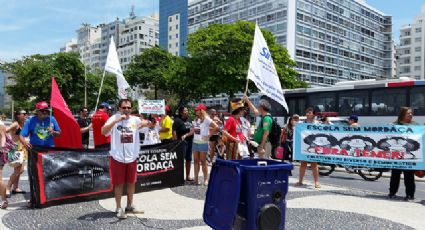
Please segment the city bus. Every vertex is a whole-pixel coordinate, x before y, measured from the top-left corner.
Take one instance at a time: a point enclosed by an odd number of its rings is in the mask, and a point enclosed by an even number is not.
[[[306,107],[313,107],[315,114],[321,114],[332,113],[339,117],[347,117],[351,115],[358,115],[360,125],[365,125],[388,124],[396,120],[401,107],[411,107],[414,115],[413,120],[420,124],[425,124],[425,80],[415,80],[408,78],[403,79],[383,80],[366,80],[343,82],[338,83],[331,87],[321,88],[313,88],[289,90],[285,90],[284,95],[288,105],[289,111],[285,116],[286,118],[295,114],[304,115]]]

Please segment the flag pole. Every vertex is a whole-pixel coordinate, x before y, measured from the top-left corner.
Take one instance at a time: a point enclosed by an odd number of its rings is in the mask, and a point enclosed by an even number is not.
[[[99,91],[96,103],[95,110],[95,112],[98,106],[99,101],[101,92],[102,89],[105,76],[105,71],[104,69],[103,74],[100,87],[99,90]]]

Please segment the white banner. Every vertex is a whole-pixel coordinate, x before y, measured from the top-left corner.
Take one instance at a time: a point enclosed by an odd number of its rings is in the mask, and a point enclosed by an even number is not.
[[[288,111],[288,107],[284,97],[283,92],[278,75],[276,71],[274,63],[266,42],[257,24],[255,28],[255,33],[250,60],[248,75],[248,79],[252,80],[260,91],[280,104]]]
[[[109,50],[105,66],[105,71],[115,74],[117,77],[118,94],[120,98],[127,98],[127,94],[126,89],[130,87],[123,75],[123,74],[119,61],[114,41],[113,37],[111,35],[111,42],[110,40]]]
[[[143,113],[146,114],[165,114],[165,100],[146,100],[140,99],[138,100],[139,110],[139,114]]]

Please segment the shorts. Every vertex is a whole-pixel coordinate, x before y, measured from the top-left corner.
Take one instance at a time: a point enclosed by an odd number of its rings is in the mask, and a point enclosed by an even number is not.
[[[192,152],[200,152],[207,153],[209,149],[208,143],[193,143],[192,150]]]
[[[126,183],[130,184],[134,184],[136,182],[137,176],[136,178],[137,166],[137,160],[134,161],[130,163],[124,163],[117,161],[111,157],[110,160],[110,166],[111,180],[113,185],[120,185]]]
[[[192,160],[192,147],[193,141],[187,141],[183,142],[185,143],[185,158],[186,162],[191,162]]]

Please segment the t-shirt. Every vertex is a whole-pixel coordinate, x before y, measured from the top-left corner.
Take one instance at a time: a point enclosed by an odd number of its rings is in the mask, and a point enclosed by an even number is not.
[[[236,136],[239,140],[244,141],[245,139],[244,134],[243,136],[241,123],[238,119],[237,121],[233,116],[230,116],[227,120],[224,127],[225,129],[231,136],[236,138]]]
[[[265,115],[267,116],[262,117],[260,123],[258,127],[255,131],[253,138],[255,142],[260,143],[261,143],[263,136],[264,132],[266,131],[270,132],[272,127],[272,119],[269,115]]]
[[[161,127],[164,128],[168,128],[168,131],[166,132],[160,132],[160,139],[162,140],[167,139],[171,139],[172,137],[172,123],[173,123],[171,118],[170,118],[167,114],[161,122]]]
[[[144,138],[143,145],[151,145],[159,143],[161,143],[159,136],[158,130],[154,127],[155,128],[145,127],[140,130],[140,133],[144,134]]]
[[[189,133],[193,126],[189,118],[183,119],[180,117],[175,117],[172,130],[175,131],[179,140],[183,137],[182,136],[188,133]],[[187,136],[185,140],[188,141],[192,141],[193,139],[193,135],[192,135],[188,137]]]
[[[50,147],[54,147],[54,143],[52,134],[48,132],[47,128],[48,128],[51,122],[51,128],[55,131],[60,132],[60,129],[56,120],[54,117],[47,116],[44,120],[40,120],[36,115],[27,120],[24,126],[21,131],[20,135],[24,137],[28,137],[29,135],[31,145],[36,146]]]
[[[101,129],[109,118],[109,115],[104,111],[99,110],[93,115],[92,120],[93,136],[95,145],[100,145],[107,144],[111,142],[111,137],[109,136],[105,136],[101,134]]]
[[[83,118],[79,117],[77,120],[78,124],[79,124],[80,128],[84,128],[89,126],[90,124],[90,120],[87,118]],[[89,132],[86,132],[81,134],[82,136],[82,144],[84,145],[88,145],[89,143]]]
[[[249,138],[249,135],[251,126],[249,121],[245,117],[241,117],[240,120],[242,128],[242,132],[245,138]]]
[[[139,130],[138,131],[141,121],[138,117],[130,116],[129,119],[124,120],[115,124],[111,130],[109,134],[111,138],[111,146],[110,155],[117,161],[124,163],[129,163],[134,161],[138,158],[139,154],[140,145]],[[121,113],[117,113],[108,119],[105,125],[110,124],[121,117]]]
[[[195,134],[194,135],[194,143],[207,143],[208,141],[209,131],[209,127],[212,121],[211,118],[207,117],[206,116],[202,122],[201,119],[197,119],[194,123]]]

